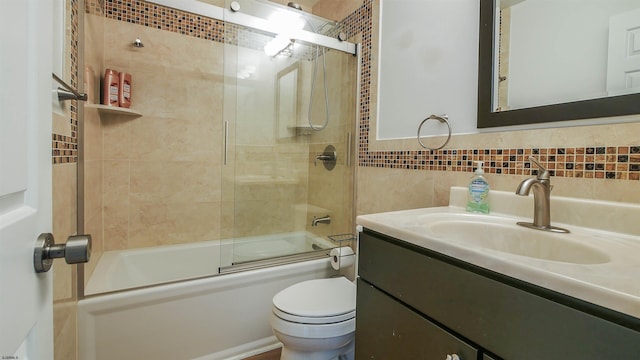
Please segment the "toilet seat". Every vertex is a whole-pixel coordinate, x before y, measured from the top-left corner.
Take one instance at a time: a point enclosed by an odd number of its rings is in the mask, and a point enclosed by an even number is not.
[[[305,324],[330,324],[345,321],[351,319],[355,317],[355,310],[347,313],[334,316],[320,317],[306,317],[287,313],[280,310],[274,306],[273,311],[274,315],[284,320],[296,323]]]
[[[356,297],[356,289],[355,284],[343,277],[310,280],[295,284],[277,293],[273,299],[273,314],[283,320],[301,324],[331,324],[346,321],[355,317]]]

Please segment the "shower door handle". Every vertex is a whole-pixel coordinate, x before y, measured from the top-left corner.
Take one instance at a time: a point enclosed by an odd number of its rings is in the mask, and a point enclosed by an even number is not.
[[[40,273],[49,271],[55,258],[60,258],[64,257],[67,264],[85,263],[89,261],[91,253],[91,235],[87,234],[83,235],[75,235],[69,236],[65,244],[55,244],[54,236],[50,233],[41,233],[36,241],[34,252],[34,267],[36,272]]]

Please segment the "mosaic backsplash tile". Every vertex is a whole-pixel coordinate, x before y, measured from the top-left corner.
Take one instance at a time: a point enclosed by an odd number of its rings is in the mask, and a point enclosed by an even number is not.
[[[640,145],[632,146],[598,147],[542,148],[491,149],[467,149],[428,151],[400,151],[368,152],[365,165],[361,159],[362,166],[425,170],[471,172],[475,170],[473,161],[483,161],[486,173],[518,175],[533,175],[537,174],[536,166],[532,166],[529,160],[530,155],[536,157],[542,165],[549,170],[552,176],[565,177],[634,180],[640,180]]]
[[[52,134],[52,155],[53,163],[56,164],[73,163],[77,162],[77,152],[78,148],[77,143],[77,137],[71,137],[58,134]]]

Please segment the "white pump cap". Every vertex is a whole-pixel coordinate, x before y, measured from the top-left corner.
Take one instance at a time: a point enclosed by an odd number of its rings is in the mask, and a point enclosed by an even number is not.
[[[475,173],[478,174],[482,174],[484,173],[483,166],[483,161],[474,161],[475,165],[476,163],[476,168]]]

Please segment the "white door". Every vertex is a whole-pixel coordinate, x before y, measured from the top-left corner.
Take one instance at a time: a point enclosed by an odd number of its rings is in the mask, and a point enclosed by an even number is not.
[[[609,47],[607,73],[607,91],[609,95],[619,95],[640,92],[640,9],[636,9],[617,15],[610,17],[609,34]]]
[[[35,274],[33,263],[33,247],[38,234],[52,231],[51,160],[51,80],[52,66],[51,45],[52,11],[51,1],[33,0],[2,0],[0,15],[0,359],[53,359],[52,273]]]

